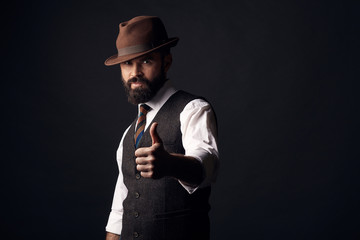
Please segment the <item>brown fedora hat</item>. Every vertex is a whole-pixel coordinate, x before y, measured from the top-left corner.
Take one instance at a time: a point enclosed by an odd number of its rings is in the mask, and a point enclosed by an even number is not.
[[[119,33],[116,42],[116,46],[119,53],[110,57],[105,61],[105,65],[109,66],[121,63],[141,56],[166,46],[171,47],[175,47],[179,39],[176,37],[172,38],[168,38],[166,30],[160,18],[153,16],[138,16],[128,21],[120,23],[119,28]]]

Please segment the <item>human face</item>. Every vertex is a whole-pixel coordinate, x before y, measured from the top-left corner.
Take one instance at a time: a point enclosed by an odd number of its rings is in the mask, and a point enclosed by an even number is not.
[[[166,80],[166,73],[170,66],[171,62],[171,54],[164,57],[158,52],[153,52],[135,59],[130,60],[126,62],[121,63],[120,65],[123,83],[130,103],[137,104],[149,101],[157,92],[162,86]]]

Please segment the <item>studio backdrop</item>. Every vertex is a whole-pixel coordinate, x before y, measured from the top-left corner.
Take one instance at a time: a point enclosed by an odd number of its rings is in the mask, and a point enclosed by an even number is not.
[[[359,239],[359,164],[357,135],[359,115],[357,100],[358,67],[355,63],[358,45],[357,5],[338,1],[125,1],[63,1],[13,1],[3,8],[2,43],[2,105],[3,133],[1,178],[2,194],[1,232],[4,239],[77,239],[96,240],[105,238],[105,227],[110,209],[118,171],[115,154],[122,135],[136,115],[136,107],[128,103],[123,89],[119,66],[104,67],[105,59],[116,52],[115,42],[119,23],[138,15],[155,15],[163,19],[169,35],[180,37],[179,45],[172,49],[173,63],[168,75],[175,87],[203,96],[211,102],[217,114],[219,130],[220,171],[211,196],[211,239]]]

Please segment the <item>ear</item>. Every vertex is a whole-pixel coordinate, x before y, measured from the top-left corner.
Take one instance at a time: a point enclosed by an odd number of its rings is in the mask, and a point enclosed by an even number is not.
[[[166,74],[169,69],[172,63],[172,56],[171,54],[167,54],[164,58],[164,70]]]

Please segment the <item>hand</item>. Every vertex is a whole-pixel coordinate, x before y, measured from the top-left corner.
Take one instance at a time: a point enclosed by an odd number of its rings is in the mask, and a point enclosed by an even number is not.
[[[158,179],[164,177],[168,171],[168,165],[170,154],[164,149],[162,141],[156,130],[158,123],[155,122],[151,125],[150,130],[150,134],[152,141],[152,146],[143,148],[140,148],[135,151],[136,160],[136,164],[137,164],[136,168],[140,173],[142,177],[149,178]]]

